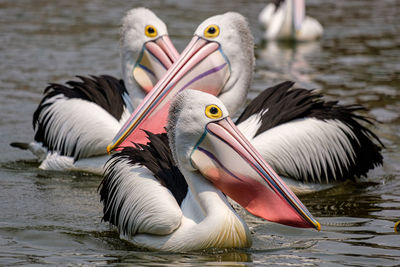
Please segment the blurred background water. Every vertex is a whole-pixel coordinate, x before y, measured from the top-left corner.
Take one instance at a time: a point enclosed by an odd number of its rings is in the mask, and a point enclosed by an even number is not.
[[[339,0],[335,1],[307,0],[307,13],[321,22],[325,30],[321,42],[288,45],[262,42],[262,31],[257,22],[257,16],[267,2],[260,1],[207,0],[203,1],[153,0],[142,1],[70,0],[51,1],[45,0],[0,0],[0,150],[0,265],[148,265],[247,265],[366,266],[398,266],[400,262],[400,235],[393,231],[394,222],[400,219],[400,4],[398,0]],[[210,16],[228,11],[238,11],[248,18],[255,38],[257,64],[249,100],[267,87],[285,80],[295,80],[298,86],[318,89],[330,100],[336,99],[345,104],[357,103],[368,107],[367,115],[379,121],[373,129],[386,146],[384,150],[384,166],[374,170],[364,182],[346,183],[326,191],[305,195],[300,198],[322,224],[322,231],[296,229],[257,220],[250,216],[246,218],[252,228],[254,243],[251,249],[214,250],[186,253],[167,253],[142,251],[119,239],[118,234],[101,221],[102,208],[96,191],[102,177],[81,173],[65,173],[42,171],[37,168],[38,164],[30,153],[10,148],[9,143],[15,141],[29,141],[33,140],[32,115],[48,82],[65,82],[75,75],[108,74],[120,77],[119,40],[119,21],[128,9],[144,5],[151,9],[168,25],[170,35],[178,50],[182,51],[199,23]]]

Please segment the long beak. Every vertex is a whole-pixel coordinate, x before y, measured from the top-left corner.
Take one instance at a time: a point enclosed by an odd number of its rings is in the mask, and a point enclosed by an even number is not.
[[[155,40],[145,43],[136,63],[133,70],[133,76],[136,81],[146,93],[150,92],[153,88],[156,83],[162,78],[175,61],[179,58],[179,54],[175,48],[171,41],[167,35],[163,35]]]
[[[206,127],[205,132],[196,145],[192,153],[191,158],[193,166],[197,169],[218,188],[227,195],[238,203],[252,214],[270,221],[296,227],[320,229],[320,225],[313,217],[307,209],[302,203],[273,170],[263,159],[237,128],[229,117],[219,121],[209,123]]]
[[[181,91],[187,88],[204,91],[214,95],[218,95],[230,76],[230,67],[229,62],[223,53],[218,43],[205,40],[195,35],[179,58],[170,68],[137,108],[107,148],[109,153],[113,150],[119,150],[127,146],[132,146],[132,142],[145,144],[148,141],[144,130],[150,131],[154,133],[159,133],[164,132],[167,120],[170,103],[174,96]]]

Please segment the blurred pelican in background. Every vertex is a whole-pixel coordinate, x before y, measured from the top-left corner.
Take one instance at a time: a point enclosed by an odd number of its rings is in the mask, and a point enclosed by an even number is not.
[[[261,12],[258,19],[260,24],[266,29],[263,37],[267,40],[283,40],[306,41],[312,41],[320,38],[323,33],[323,27],[318,21],[305,15],[305,0],[274,0],[273,2],[268,4]]]

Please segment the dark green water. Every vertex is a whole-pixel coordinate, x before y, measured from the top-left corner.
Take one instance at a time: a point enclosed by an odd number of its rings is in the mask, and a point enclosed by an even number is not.
[[[375,1],[371,0],[332,1],[307,0],[309,14],[324,24],[325,34],[320,42],[294,46],[265,44],[261,42],[261,29],[257,23],[257,17],[265,1],[180,1],[176,0],[120,1],[95,0],[91,1],[0,0],[0,150],[0,265],[171,265],[240,265],[371,266],[392,266],[400,264],[400,235],[393,231],[394,223],[400,218],[400,3],[396,0]],[[249,99],[268,86],[290,79],[307,88],[317,88],[330,99],[337,99],[345,104],[356,103],[365,105],[369,110],[367,114],[380,122],[374,129],[386,146],[383,152],[385,164],[371,173],[367,181],[360,183],[347,183],[329,190],[300,197],[322,224],[322,232],[291,228],[246,218],[253,229],[254,246],[245,250],[215,250],[187,253],[167,253],[140,251],[118,238],[118,234],[101,221],[102,212],[97,190],[101,177],[78,173],[45,172],[37,169],[38,165],[29,153],[11,148],[8,144],[13,141],[30,141],[34,137],[31,122],[32,114],[41,98],[42,91],[48,82],[63,82],[78,74],[108,74],[119,76],[120,70],[118,35],[120,19],[127,10],[138,6],[148,6],[167,23],[172,40],[180,51],[184,48],[198,24],[207,17],[230,10],[237,11],[248,17],[256,40],[257,68]]]

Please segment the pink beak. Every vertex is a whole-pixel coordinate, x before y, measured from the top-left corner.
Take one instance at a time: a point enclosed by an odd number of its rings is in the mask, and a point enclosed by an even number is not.
[[[156,83],[162,78],[175,61],[179,58],[179,54],[172,43],[168,36],[164,35],[156,39],[156,40],[145,43],[133,70],[133,76],[136,81],[146,93],[150,92],[153,88]]]
[[[208,123],[204,133],[196,145],[191,155],[191,159],[193,166],[197,169],[218,188],[227,195],[238,203],[252,214],[270,221],[296,227],[320,229],[320,225],[313,217],[303,204],[264,160],[238,129],[229,117],[218,121]]]

